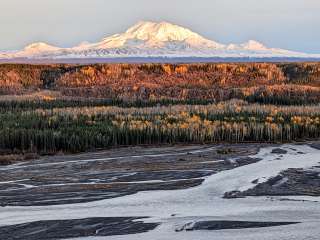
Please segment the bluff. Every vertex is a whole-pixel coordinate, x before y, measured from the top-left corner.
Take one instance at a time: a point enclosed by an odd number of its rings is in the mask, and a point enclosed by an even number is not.
[[[127,100],[174,99],[183,100],[190,99],[224,100],[232,98],[265,99],[271,98],[320,102],[320,63],[215,63],[209,64],[108,64],[76,65],[60,64],[52,65],[6,64],[0,64],[0,94],[22,94],[45,89],[60,91],[64,95],[69,96],[106,98],[118,98]]]

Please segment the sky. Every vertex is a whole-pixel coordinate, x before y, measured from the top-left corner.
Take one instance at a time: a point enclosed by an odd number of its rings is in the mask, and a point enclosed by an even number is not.
[[[26,45],[33,42],[46,42],[61,47],[71,47],[85,41],[96,42],[110,35],[123,32],[138,21],[165,21],[173,23],[189,28],[205,37],[225,44],[230,43],[241,43],[251,39],[260,41],[269,47],[274,47],[310,53],[320,53],[320,0],[314,0],[183,0],[50,0],[0,0],[0,50],[14,50],[21,49]]]

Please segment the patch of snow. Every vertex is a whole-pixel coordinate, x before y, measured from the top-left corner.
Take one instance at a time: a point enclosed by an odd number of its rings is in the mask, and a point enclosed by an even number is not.
[[[287,177],[285,177],[283,178],[274,184],[273,187],[277,187],[280,186],[285,183],[289,180]]]

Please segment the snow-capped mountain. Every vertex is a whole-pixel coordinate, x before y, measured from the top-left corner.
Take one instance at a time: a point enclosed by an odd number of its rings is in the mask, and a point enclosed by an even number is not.
[[[188,29],[170,23],[164,22],[157,23],[153,22],[140,22],[135,25],[123,33],[107,37],[96,43],[89,43],[85,42],[77,46],[70,48],[60,48],[44,43],[34,43],[26,47],[22,51],[0,52],[0,58],[5,59],[24,58],[37,59],[98,58],[145,57],[172,57],[176,58],[183,57],[203,57],[240,58],[244,57],[259,58],[271,58],[275,57],[296,58],[320,58],[320,54],[309,54],[274,48],[269,48],[258,42],[253,40],[240,44],[232,44],[226,45],[207,39]]]

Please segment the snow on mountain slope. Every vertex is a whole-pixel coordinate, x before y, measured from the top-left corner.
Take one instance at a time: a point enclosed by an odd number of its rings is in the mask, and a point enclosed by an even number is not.
[[[38,43],[34,43],[29,45],[24,48],[24,51],[29,54],[35,54],[43,52],[51,52],[59,50],[59,48],[57,47],[52,46],[45,43],[39,42]]]
[[[51,54],[54,54],[63,49],[41,42],[36,42],[38,43],[33,43],[25,47],[23,50],[19,51],[14,51],[0,52],[0,58],[6,57],[7,58],[17,58],[38,57],[51,56]]]
[[[28,46],[21,51],[7,52],[0,52],[0,58],[4,58],[8,59],[13,58],[54,58],[100,58],[133,57],[252,57],[257,58],[268,57],[288,57],[311,58],[320,58],[320,55],[300,53],[281,49],[272,48],[268,48],[261,43],[251,40],[242,44],[232,44],[226,45],[207,39],[188,29],[172,24],[165,22],[156,23],[154,22],[139,22],[125,32],[108,37],[97,43],[84,43],[72,48],[61,48],[49,45],[45,43],[35,43]]]

